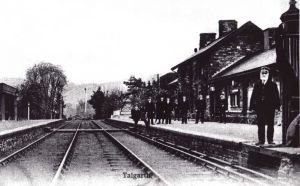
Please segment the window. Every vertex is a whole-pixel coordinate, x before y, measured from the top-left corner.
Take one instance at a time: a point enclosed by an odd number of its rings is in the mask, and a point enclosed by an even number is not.
[[[239,90],[237,89],[235,89],[231,91],[230,96],[230,106],[233,107],[240,107],[240,97]]]

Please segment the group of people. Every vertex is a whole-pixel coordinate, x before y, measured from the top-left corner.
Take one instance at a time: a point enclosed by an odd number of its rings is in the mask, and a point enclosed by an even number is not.
[[[271,79],[269,75],[271,70],[267,67],[262,67],[260,71],[260,79],[255,85],[251,97],[250,106],[249,110],[254,110],[257,116],[258,126],[258,141],[255,145],[263,145],[265,142],[265,125],[269,126],[268,127],[267,134],[267,140],[269,144],[274,144],[273,140],[274,130],[274,121],[275,109],[280,110],[280,105],[279,94],[277,86]],[[150,124],[154,125],[154,117],[156,120],[156,124],[164,123],[171,124],[171,119],[173,114],[174,120],[181,120],[181,124],[187,124],[188,112],[190,107],[187,100],[185,96],[183,96],[180,104],[176,98],[173,104],[168,97],[164,101],[164,97],[160,97],[160,98],[155,105],[151,98],[148,98],[147,102],[145,103],[144,107],[140,108],[136,105],[131,111],[132,117],[136,126],[139,120],[143,120],[148,128]],[[206,108],[206,103],[204,95],[200,94],[197,99],[195,103],[195,112],[196,114],[195,121],[196,125],[199,121],[204,124],[204,115]],[[221,92],[220,96],[219,109],[219,117],[221,123],[226,123],[226,112],[228,109],[228,105],[227,101],[225,97],[225,92]]]
[[[172,124],[172,117],[176,122],[176,120],[181,121],[182,124],[187,124],[189,109],[189,103],[184,95],[179,103],[176,98],[173,103],[169,97],[165,99],[162,95],[155,104],[149,96],[148,100],[140,109],[136,104],[131,111],[131,116],[134,121],[135,125],[137,125],[138,121],[141,120],[145,122],[146,126],[157,124]],[[206,103],[203,95],[200,94],[197,99],[195,103],[195,107],[196,117],[195,123],[198,124],[199,120],[204,124],[204,115],[206,107]]]

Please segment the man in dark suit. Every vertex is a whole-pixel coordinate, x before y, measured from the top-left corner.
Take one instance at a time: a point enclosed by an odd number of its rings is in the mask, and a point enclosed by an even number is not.
[[[162,119],[162,124],[164,123],[165,107],[164,97],[159,98],[161,99],[156,103],[156,113],[158,121],[157,125],[158,123],[159,125]]]
[[[174,109],[174,118],[175,122],[177,119],[179,122],[180,118],[180,111],[179,104],[177,99],[175,99],[175,101],[173,105]]]
[[[153,121],[155,110],[155,106],[150,97],[149,96],[148,100],[145,105],[145,110],[148,122],[148,123],[152,122],[151,123],[153,126]]]
[[[165,109],[165,116],[166,124],[171,124],[171,115],[173,108],[173,106],[170,100],[170,98],[166,98]]]
[[[135,105],[133,109],[131,111],[131,118],[132,118],[134,122],[135,128],[137,128],[138,122],[141,118],[141,111],[137,105]]]
[[[204,124],[204,115],[206,107],[206,104],[205,99],[204,99],[202,94],[201,93],[198,97],[198,98],[195,103],[196,119],[195,124],[198,124],[199,120],[199,117],[202,124],[203,122]]]
[[[274,130],[274,123],[275,109],[281,110],[280,109],[280,105],[279,94],[277,86],[274,82],[272,82],[270,74],[270,69],[267,67],[262,67],[260,71],[260,81],[255,84],[252,95],[250,101],[250,108],[248,109],[255,111],[257,115],[258,125],[258,136],[259,142],[255,144],[258,145],[263,145],[265,142],[265,125],[267,125],[268,126],[267,131],[267,140],[269,144],[274,144],[273,140]]]
[[[189,106],[189,105],[186,99],[186,96],[183,96],[182,101],[180,105],[180,109],[182,120],[182,124],[187,124],[187,117]]]
[[[228,110],[228,104],[225,96],[225,92],[221,92],[220,99],[219,111],[220,113],[220,123],[224,123],[225,125],[226,121],[226,110]]]

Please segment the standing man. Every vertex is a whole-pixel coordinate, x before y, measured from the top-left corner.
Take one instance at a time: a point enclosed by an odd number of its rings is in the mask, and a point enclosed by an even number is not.
[[[220,114],[220,123],[224,123],[225,125],[226,121],[226,110],[228,110],[228,105],[227,101],[225,97],[225,92],[222,92],[220,96],[220,103],[219,107],[220,106],[219,110]]]
[[[187,124],[187,115],[189,107],[189,105],[186,99],[186,96],[183,96],[182,101],[180,105],[180,108],[182,120],[182,124]]]
[[[150,123],[149,123],[145,109],[145,107],[141,107],[140,110],[141,115],[140,120],[143,121],[146,127],[146,129],[148,129],[150,125]]]
[[[171,102],[170,103],[170,98],[166,98],[165,111],[165,116],[166,124],[171,124],[171,115],[173,108],[173,106]]]
[[[195,124],[198,124],[199,120],[199,116],[200,118],[201,123],[204,123],[204,116],[206,105],[206,103],[204,99],[202,94],[201,93],[198,97],[198,98],[195,103],[196,113],[196,119]]]
[[[179,122],[180,118],[180,110],[178,102],[178,99],[175,99],[173,107],[174,107],[174,118],[175,122],[177,119]]]
[[[154,124],[153,121],[154,116],[155,112],[155,107],[154,103],[153,103],[151,98],[149,96],[148,100],[145,105],[145,110],[148,122],[149,124],[151,121],[152,126]]]
[[[131,111],[131,118],[133,119],[134,123],[134,127],[136,130],[138,123],[138,122],[141,118],[141,112],[137,105],[135,105],[133,109]]]
[[[267,125],[268,126],[267,131],[267,140],[269,144],[274,144],[273,140],[274,130],[274,123],[275,109],[281,110],[280,109],[280,105],[279,94],[277,86],[274,82],[272,82],[270,74],[270,69],[267,67],[262,67],[260,71],[260,81],[255,84],[254,87],[252,95],[250,101],[250,110],[254,110],[255,111],[257,115],[258,125],[258,136],[259,142],[255,144],[258,145],[263,145],[265,142],[265,125]]]
[[[158,122],[157,124],[161,124],[160,123],[162,119],[162,125],[164,122],[164,114],[165,110],[164,101],[164,97],[160,97],[160,99],[156,104],[156,111]]]

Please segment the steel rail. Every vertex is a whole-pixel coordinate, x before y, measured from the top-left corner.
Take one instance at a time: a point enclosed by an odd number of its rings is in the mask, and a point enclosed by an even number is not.
[[[156,140],[166,144],[184,151],[190,153],[194,155],[196,155],[202,158],[210,161],[220,163],[218,164],[223,164],[232,168],[235,169],[246,172],[253,175],[258,176],[271,182],[275,182],[276,180],[272,177],[258,172],[241,166],[233,164],[223,160],[206,155],[206,154],[195,151],[182,146],[175,145],[174,143],[166,142],[160,141],[162,140]]]
[[[230,177],[230,175],[242,178],[243,182],[245,180],[247,180],[256,184],[265,186],[269,186],[269,184],[264,183],[258,180],[242,174],[226,168],[213,162],[200,157],[194,155],[176,148],[171,146],[157,141],[139,134],[137,134],[131,131],[126,131],[129,133],[135,136],[137,136],[145,140],[150,142],[172,151],[184,155],[189,158],[202,162],[204,166],[205,166],[213,170],[222,174]]]
[[[47,137],[48,137],[54,133],[61,128],[67,125],[69,125],[67,124],[69,123],[65,124],[59,127],[58,129],[54,130],[51,132],[41,137],[25,146],[20,149],[19,149],[5,157],[1,159],[0,158],[0,163],[1,165],[5,165],[5,162],[8,161],[13,158],[13,157],[18,155],[31,147],[32,147],[43,140]]]
[[[189,150],[184,147],[179,147],[181,148],[185,148],[186,150],[179,149],[177,145],[172,144],[172,146],[168,144],[165,143],[167,142],[160,142],[157,140],[147,137],[144,135],[138,134],[134,132],[128,130],[125,132],[127,132],[133,135],[141,138],[149,142],[171,150],[184,155],[188,157],[204,163],[206,164],[206,166],[211,169],[224,174],[230,177],[230,175],[234,175],[234,176],[242,178],[243,180],[247,180],[249,181],[260,185],[269,186],[270,184],[262,182],[262,181],[256,179],[237,172],[221,166],[208,159],[208,158],[212,158],[210,156],[200,153],[200,157],[195,155],[191,154]],[[270,182],[274,183],[275,181],[273,178],[268,176],[261,173],[257,173],[256,171],[250,171],[245,168],[241,168],[238,166],[229,165],[237,169],[241,169],[241,170],[248,171],[253,174],[259,176],[260,176]],[[114,124],[114,127],[121,128],[123,127],[115,126]],[[107,124],[111,125],[110,123],[104,122]],[[223,163],[226,161],[221,161],[219,162]],[[225,171],[225,173],[220,171],[219,170]],[[212,167],[207,166],[208,165],[214,166]]]
[[[128,148],[124,145],[118,140],[113,136],[105,130],[103,130],[104,134],[109,138],[123,150],[132,157],[140,164],[149,171],[156,176],[161,183],[168,186],[169,186],[173,185],[170,183],[157,172],[148,164],[140,158]],[[93,121],[91,122],[96,125],[98,127],[102,129],[103,129],[102,127]]]
[[[82,132],[100,132],[105,130],[106,131],[112,132],[119,131],[124,131],[128,129],[49,129],[51,130],[55,130],[57,132],[77,132],[75,131]]]
[[[64,167],[68,157],[70,153],[72,148],[74,147],[75,141],[77,137],[78,132],[77,129],[74,135],[66,152],[65,153],[65,154],[54,177],[51,182],[50,186],[55,186],[57,184],[58,180],[62,173],[62,171]],[[80,122],[77,128],[78,129],[79,129],[81,124]]]

